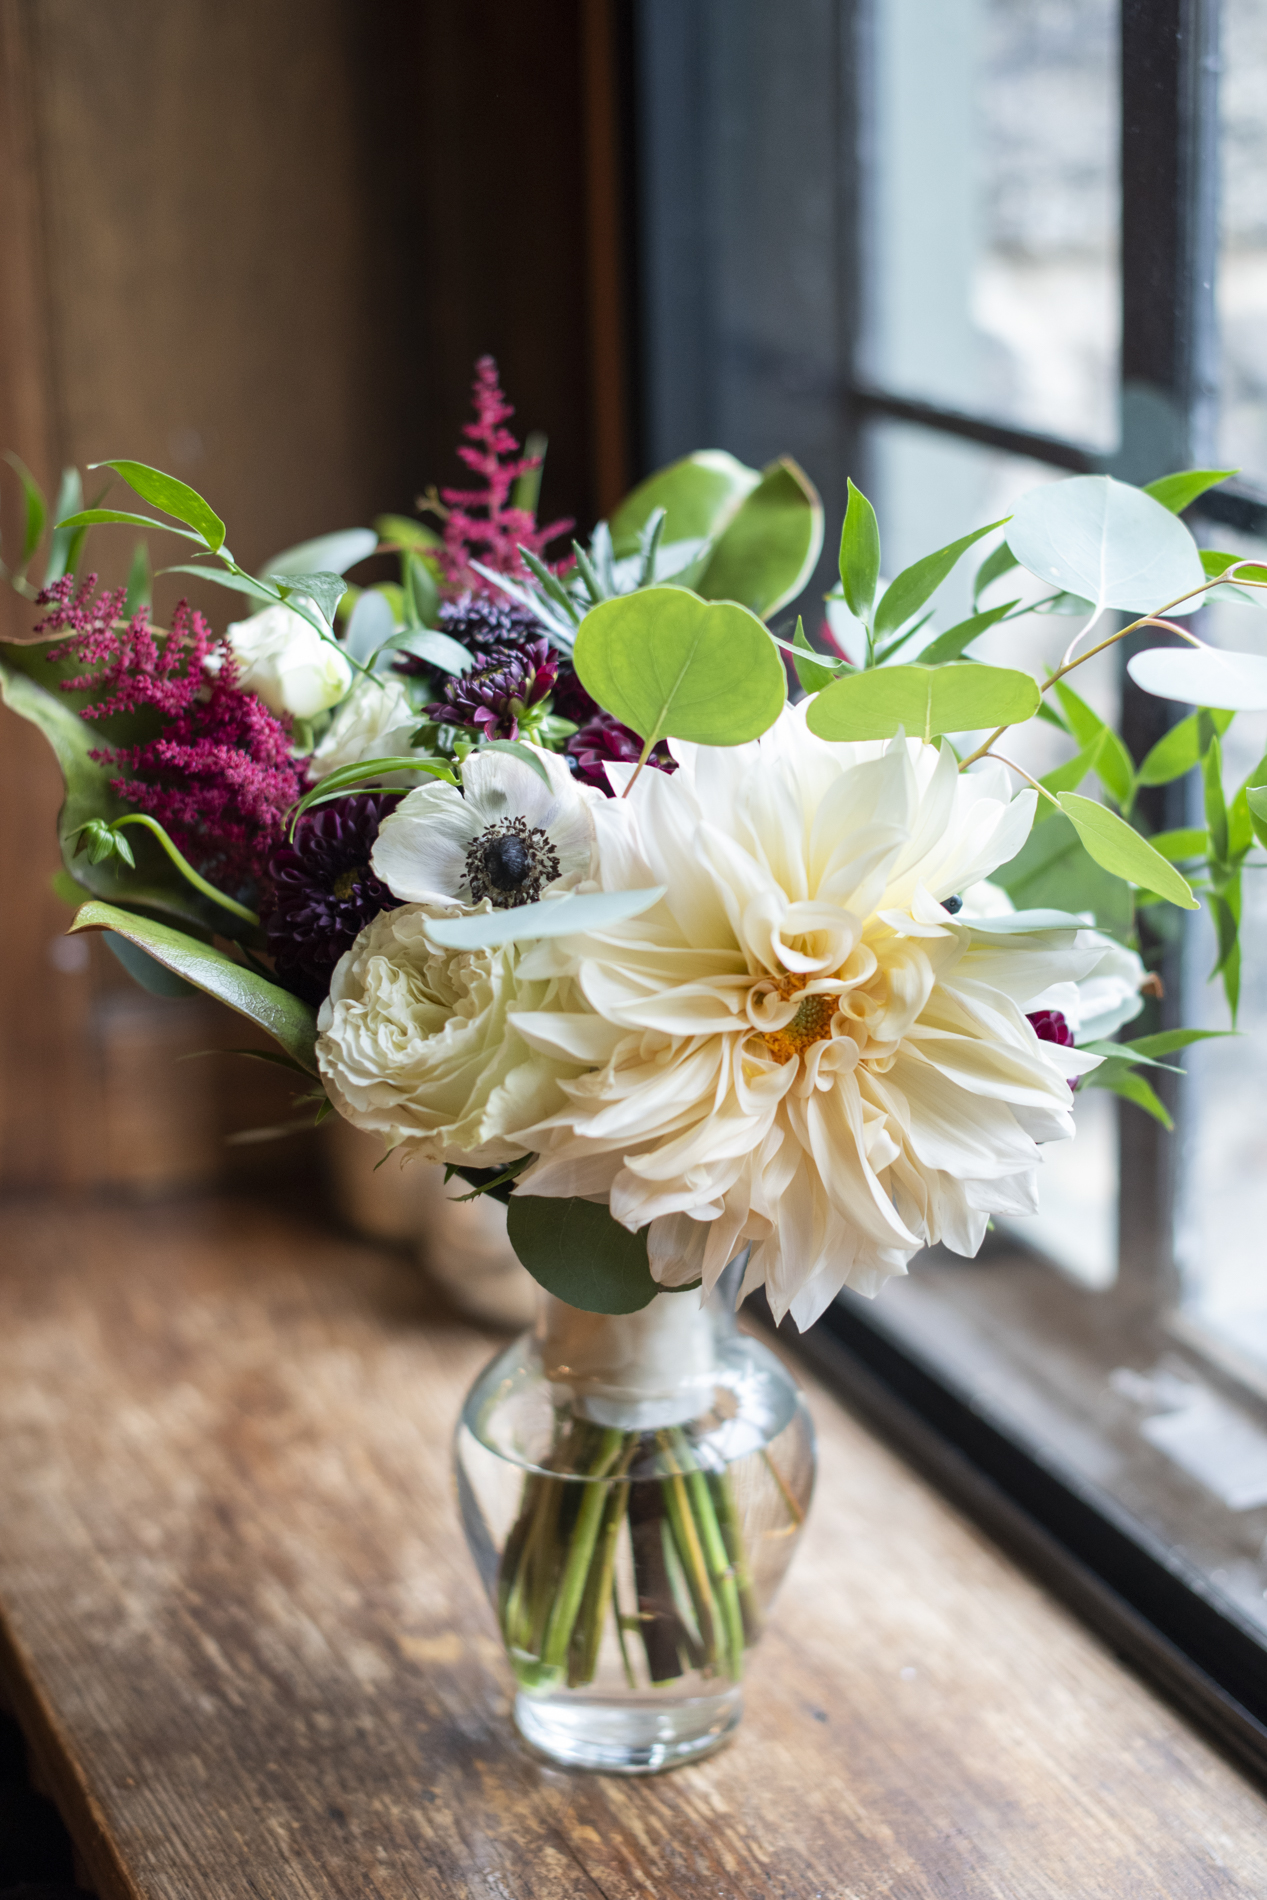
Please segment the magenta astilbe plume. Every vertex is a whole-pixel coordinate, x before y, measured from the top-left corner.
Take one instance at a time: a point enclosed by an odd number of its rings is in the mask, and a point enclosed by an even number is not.
[[[156,819],[198,870],[231,893],[259,875],[284,834],[286,813],[305,789],[304,767],[291,756],[290,732],[260,701],[237,684],[236,664],[229,649],[215,640],[205,619],[181,601],[168,634],[156,636],[145,608],[121,624],[122,589],[93,598],[95,575],[77,590],[71,576],[52,585],[38,598],[52,610],[36,630],[68,633],[69,639],[48,651],[52,661],[71,659],[88,670],[61,683],[64,691],[93,691],[94,699],[81,716],[94,720],[119,712],[152,711],[162,721],[158,735],[132,745],[92,752],[91,757],[119,771],[111,786],[123,800]],[[209,680],[203,664],[213,651],[221,656],[219,674]]]
[[[539,529],[533,513],[510,504],[515,480],[540,466],[540,457],[522,457],[518,441],[504,425],[514,411],[500,388],[496,363],[490,355],[478,359],[473,391],[476,421],[463,427],[470,446],[459,445],[458,456],[486,485],[480,489],[444,488],[440,494],[449,511],[443,530],[444,545],[439,555],[447,585],[454,591],[488,592],[488,586],[470,565],[475,560],[507,576],[523,577],[526,572],[519,551],[521,545],[543,559],[546,545],[573,526],[570,520],[560,520]]]

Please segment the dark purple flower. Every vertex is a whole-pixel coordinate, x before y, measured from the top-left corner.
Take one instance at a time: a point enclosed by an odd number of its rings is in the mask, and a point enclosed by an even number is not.
[[[481,658],[470,672],[448,678],[439,701],[425,707],[425,716],[439,723],[476,729],[486,739],[517,739],[518,723],[524,713],[544,700],[553,688],[560,657],[544,637],[515,649],[497,648]]]
[[[1028,1014],[1027,1019],[1032,1025],[1039,1040],[1049,1042],[1062,1047],[1075,1047],[1073,1034],[1063,1013],[1059,1010],[1047,1009]],[[1072,1078],[1069,1083],[1070,1089],[1076,1091],[1078,1078]]]
[[[297,824],[293,841],[275,851],[267,867],[272,890],[261,911],[267,944],[279,974],[304,999],[318,1005],[327,994],[335,965],[367,924],[382,910],[398,907],[398,901],[373,873],[369,857],[382,821],[400,797],[399,793],[351,795],[307,813]]]
[[[517,650],[541,639],[545,630],[532,613],[504,596],[479,594],[468,591],[453,599],[441,602],[436,617],[436,627],[466,647],[478,660],[496,650]],[[427,675],[435,671],[426,660],[403,652],[396,661],[395,670],[402,674]]]
[[[594,719],[600,712],[599,706],[581,683],[571,663],[565,659],[560,665],[553,695],[552,711],[556,714],[580,727]]]
[[[584,783],[595,787],[608,796],[614,796],[604,768],[608,762],[637,762],[642,752],[643,740],[629,728],[606,713],[598,712],[567,742],[565,750],[575,775]],[[662,740],[653,748],[647,763],[670,774],[678,768]]]

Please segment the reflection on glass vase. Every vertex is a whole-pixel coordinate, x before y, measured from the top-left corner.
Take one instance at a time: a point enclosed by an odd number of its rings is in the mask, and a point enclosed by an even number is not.
[[[654,1772],[700,1757],[722,1743],[740,1721],[744,1665],[798,1540],[814,1482],[814,1433],[799,1388],[774,1353],[736,1327],[733,1304],[742,1268],[737,1260],[707,1303],[694,1291],[661,1293],[639,1313],[611,1317],[581,1312],[543,1294],[538,1324],[489,1364],[468,1395],[456,1435],[456,1469],[466,1535],[494,1608],[518,1687],[514,1720],[528,1743],[559,1764],[628,1774]]]

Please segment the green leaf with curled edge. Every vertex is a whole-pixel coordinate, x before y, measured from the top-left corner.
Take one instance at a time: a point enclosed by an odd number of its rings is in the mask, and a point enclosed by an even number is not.
[[[917,664],[872,669],[837,678],[814,698],[807,715],[808,728],[820,737],[834,742],[890,738],[903,729],[909,737],[931,740],[942,735],[1017,723],[1032,717],[1041,703],[1038,685],[1027,673],[962,661],[941,667],[924,667]]]
[[[1200,907],[1186,880],[1131,825],[1103,805],[1068,790],[1057,795],[1062,810],[1074,826],[1087,853],[1106,871],[1184,909],[1195,910]]]
[[[711,539],[719,535],[738,510],[744,499],[762,482],[761,472],[744,465],[726,451],[701,449],[657,471],[640,483],[617,507],[609,523],[614,555],[618,560],[638,553],[640,535],[653,513],[660,507],[667,511],[663,539],[667,543]]]
[[[308,1074],[318,1074],[315,1055],[316,1015],[310,1005],[211,946],[164,924],[95,900],[80,907],[70,931],[107,930],[136,946],[162,967],[225,1004],[266,1031]]]
[[[1109,476],[1083,476],[1047,484],[1024,495],[1016,506],[1007,540],[1019,563],[1044,582],[1089,600],[1094,611],[1117,607],[1137,614],[1151,612],[1187,596],[1169,611],[1188,614],[1202,604],[1201,588],[1205,578],[1196,545],[1186,527],[1157,500]]]
[[[127,511],[95,507],[83,510],[59,520],[56,525],[59,531],[73,531],[97,525],[130,525],[173,534],[205,546],[205,538],[200,534],[150,516]]]
[[[814,484],[790,457],[782,457],[763,470],[759,484],[747,494],[717,539],[696,589],[705,599],[737,601],[765,620],[799,594],[816,565],[823,541],[823,506]]]
[[[195,531],[214,553],[224,545],[225,525],[204,498],[188,485],[165,473],[146,464],[124,459],[110,459],[89,465],[93,469],[110,468],[143,498]]]
[[[974,578],[972,599],[975,608],[985,590],[1004,574],[1013,571],[1019,564],[1008,543],[1005,539],[995,547],[982,563]]]
[[[582,1200],[514,1194],[507,1205],[507,1233],[517,1257],[536,1281],[557,1298],[582,1311],[605,1314],[633,1313],[646,1307],[660,1289],[649,1271],[645,1230],[634,1235],[614,1220],[605,1204]]]
[[[312,601],[325,622],[327,629],[333,627],[338,601],[347,590],[347,583],[341,575],[331,572],[302,572],[302,573],[268,574],[263,577],[266,585],[275,586],[287,604],[296,599]]]
[[[793,642],[793,661],[800,686],[808,695],[820,691],[836,677],[835,670],[821,663],[815,651],[805,635],[802,618],[798,616]]]
[[[49,556],[44,578],[45,587],[74,568],[88,528],[63,529],[55,526],[50,542]],[[78,469],[70,465],[63,472],[53,512],[55,522],[60,522],[82,507],[83,497],[82,482]]]
[[[41,488],[26,465],[13,452],[6,452],[4,457],[17,475],[22,487],[24,503],[24,529],[22,549],[14,571],[23,573],[39,545],[47,518],[47,505]]]
[[[1097,1068],[1081,1078],[1082,1087],[1105,1089],[1141,1108],[1168,1130],[1173,1130],[1173,1119],[1149,1083],[1132,1064],[1109,1058]]]
[[[587,612],[576,634],[573,663],[584,687],[601,706],[647,741],[667,736],[702,744],[730,746],[756,739],[774,723],[786,700],[786,676],[780,655],[766,628],[752,611],[730,602],[708,602],[683,588],[662,585],[603,602]]]

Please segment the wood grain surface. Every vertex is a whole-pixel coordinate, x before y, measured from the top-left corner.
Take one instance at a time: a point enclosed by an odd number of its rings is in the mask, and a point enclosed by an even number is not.
[[[404,1259],[248,1202],[61,1212],[13,1200],[0,1206],[0,1589],[7,1687],[103,1900],[258,1900],[494,1896],[499,1900],[757,1900],[1260,1896],[1267,1891],[1267,1810],[1259,1794],[831,1399],[812,1392],[824,1466],[810,1527],[750,1675],[747,1719],[732,1747],[704,1764],[642,1783],[564,1774],[531,1759],[509,1729],[509,1679],[459,1534],[447,1449],[461,1394],[495,1342],[436,1313]]]

